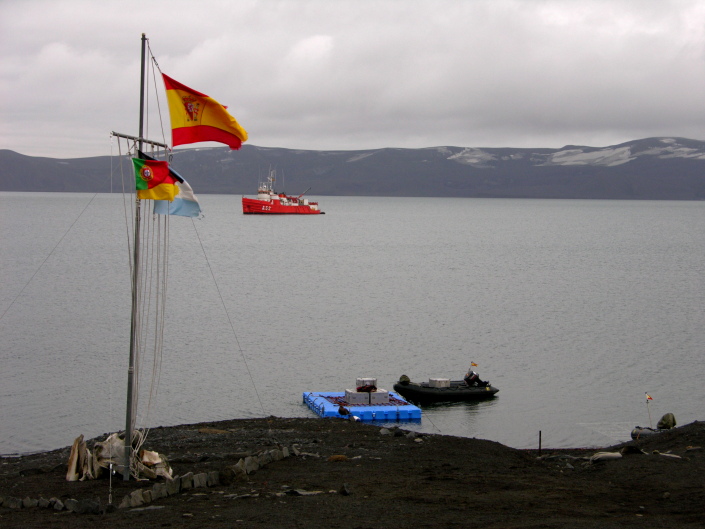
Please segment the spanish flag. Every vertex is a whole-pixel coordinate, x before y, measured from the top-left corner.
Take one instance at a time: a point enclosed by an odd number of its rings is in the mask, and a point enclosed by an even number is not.
[[[248,139],[247,133],[227,111],[225,107],[212,98],[188,87],[162,73],[165,85],[172,126],[172,146],[208,141],[213,141],[223,143],[235,150],[239,149],[243,141]]]
[[[471,366],[475,367],[479,364],[477,364],[473,362],[471,362]]]
[[[170,174],[168,163],[164,161],[148,160],[133,158],[133,163],[135,170],[137,197],[141,199],[164,200],[172,201],[179,190],[176,185],[177,180]]]
[[[646,397],[647,402],[648,401],[653,400],[653,398],[647,393],[645,393]]]

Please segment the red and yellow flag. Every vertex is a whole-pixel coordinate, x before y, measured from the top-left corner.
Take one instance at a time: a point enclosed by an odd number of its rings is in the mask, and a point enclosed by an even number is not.
[[[647,393],[645,393],[646,397],[646,399],[647,401],[652,400],[654,399]]]
[[[213,141],[226,144],[232,149],[239,149],[243,141],[248,139],[247,133],[227,111],[225,107],[212,98],[188,87],[174,80],[163,73],[172,127],[172,146],[208,141]]]
[[[164,200],[172,201],[178,192],[176,184],[176,180],[170,173],[168,163],[164,161],[150,160],[145,160],[137,158],[133,158],[133,163],[135,170],[137,197],[141,199]]]

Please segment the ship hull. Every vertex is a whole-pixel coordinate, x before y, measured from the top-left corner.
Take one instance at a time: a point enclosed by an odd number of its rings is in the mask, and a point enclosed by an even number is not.
[[[265,200],[243,197],[242,202],[243,214],[255,214],[270,215],[293,214],[302,215],[321,214],[324,213],[317,208],[317,203],[315,208],[310,204],[296,204],[284,205],[278,200]]]

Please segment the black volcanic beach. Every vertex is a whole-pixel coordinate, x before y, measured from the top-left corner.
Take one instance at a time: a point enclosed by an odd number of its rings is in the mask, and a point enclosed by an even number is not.
[[[69,483],[65,478],[70,448],[0,460],[0,526],[29,528],[52,527],[93,528],[175,527],[322,528],[476,527],[489,528],[603,528],[620,527],[701,528],[705,522],[705,423],[697,421],[651,437],[603,449],[516,450],[491,441],[411,432],[336,419],[289,419],[272,417],[151,429],[145,448],[167,456],[176,476],[218,474],[218,484],[184,490],[137,507],[113,508],[107,504],[110,494],[116,507],[137,489],[149,490],[156,482],[122,481],[121,476]],[[253,473],[237,478],[229,469],[248,454],[259,453],[283,446],[291,451],[286,458],[266,464]],[[59,500],[62,505],[92,505],[98,514],[80,514],[50,506],[33,506],[32,499]],[[619,455],[617,460],[589,461],[600,450]]]

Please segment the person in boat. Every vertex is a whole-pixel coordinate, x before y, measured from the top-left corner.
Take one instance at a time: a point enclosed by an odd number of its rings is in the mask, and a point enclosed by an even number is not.
[[[478,387],[488,386],[491,384],[487,381],[482,381],[479,376],[475,371],[470,368],[464,378],[464,381],[467,386]]]

